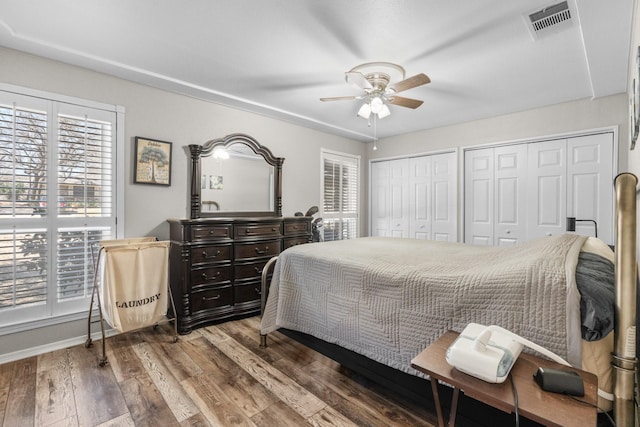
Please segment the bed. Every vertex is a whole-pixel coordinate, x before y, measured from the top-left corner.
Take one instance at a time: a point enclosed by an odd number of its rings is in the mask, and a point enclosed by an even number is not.
[[[534,240],[514,247],[481,247],[462,244],[408,239],[369,237],[351,240],[300,245],[283,251],[276,261],[261,324],[261,336],[282,328],[303,333],[413,376],[422,375],[410,367],[410,360],[447,330],[461,331],[470,322],[499,325],[543,346],[571,363],[597,375],[600,389],[613,394],[614,372],[610,355],[618,347],[613,330],[613,314],[616,298],[613,262],[618,260],[609,247],[600,240],[572,234],[566,234]],[[609,282],[607,296],[595,289],[596,294],[586,295],[588,287],[579,284],[594,271],[600,271],[607,263],[611,265],[610,273],[596,279]],[[613,405],[605,399],[599,399],[599,405],[607,411]],[[602,264],[586,264],[585,257]],[[633,227],[635,237],[635,207]],[[621,357],[626,363],[630,357]]]

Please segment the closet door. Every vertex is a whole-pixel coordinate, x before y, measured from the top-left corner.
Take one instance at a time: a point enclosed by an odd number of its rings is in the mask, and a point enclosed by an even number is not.
[[[465,170],[464,194],[465,206],[465,227],[464,234],[466,243],[478,245],[494,245],[494,148],[484,148],[486,149],[470,150],[465,152],[464,166]]]
[[[389,186],[390,188],[390,202],[389,211],[390,217],[389,232],[392,237],[409,237],[409,177],[409,161],[406,159],[390,160],[390,166]]]
[[[527,187],[528,223],[527,230],[528,240],[546,236],[558,235],[566,232],[566,202],[567,198],[566,185],[566,151],[567,144],[566,140],[554,140],[528,144],[528,168]]]
[[[494,244],[498,246],[512,246],[527,240],[527,208],[526,191],[527,169],[527,144],[520,144],[498,147],[494,148],[494,178],[495,182],[494,195],[495,204],[494,209],[495,214],[494,223]]]
[[[453,152],[430,156],[431,160],[432,216],[431,231],[432,229],[432,239],[436,240],[455,242],[457,241],[457,153]]]
[[[410,214],[409,223],[409,237],[419,239],[433,239],[432,232],[432,202],[433,198],[432,173],[433,168],[432,156],[422,156],[409,159],[409,210]]]
[[[375,162],[371,163],[371,236],[399,237],[409,237],[409,165],[408,158],[388,161]]]
[[[457,242],[457,152],[441,153],[386,161],[372,162],[370,175],[371,189],[371,235],[448,241]]]
[[[390,186],[389,182],[390,172],[390,162],[385,161],[381,162],[375,162],[371,163],[371,227],[371,236],[389,236],[390,224]]]
[[[567,192],[569,196],[567,202],[567,215],[578,219],[595,220],[598,226],[598,237],[609,244],[613,244],[613,208],[614,204],[613,183],[614,176],[613,145],[613,133],[605,133],[572,138],[568,139],[567,146]],[[595,227],[593,222],[576,222],[576,233],[584,235],[595,236]]]

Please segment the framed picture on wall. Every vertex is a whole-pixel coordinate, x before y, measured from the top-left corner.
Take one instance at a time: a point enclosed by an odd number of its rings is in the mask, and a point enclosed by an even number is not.
[[[210,184],[209,188],[215,190],[222,190],[223,188],[223,176],[211,175],[210,178]]]
[[[163,141],[140,137],[135,137],[134,174],[134,183],[170,186],[171,181],[172,143]]]

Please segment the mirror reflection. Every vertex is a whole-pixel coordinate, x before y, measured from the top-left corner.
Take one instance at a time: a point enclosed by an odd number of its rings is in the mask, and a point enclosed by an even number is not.
[[[191,185],[190,218],[234,216],[282,216],[282,189],[281,174],[284,158],[274,156],[269,149],[248,135],[239,133],[208,141],[202,145],[188,145],[191,156]]]
[[[201,194],[202,212],[231,211],[237,212],[266,211],[272,210],[274,205],[274,167],[266,163],[263,157],[255,153],[247,146],[243,144],[233,144],[227,148],[221,147],[214,150],[210,156],[202,158]]]

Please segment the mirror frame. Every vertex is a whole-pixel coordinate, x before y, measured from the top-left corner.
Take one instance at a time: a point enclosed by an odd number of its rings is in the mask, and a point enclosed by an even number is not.
[[[275,157],[269,149],[250,136],[245,134],[238,133],[228,135],[222,138],[214,139],[206,142],[202,145],[192,144],[188,146],[191,154],[191,196],[190,219],[209,217],[223,217],[240,216],[244,217],[259,216],[273,216],[282,217],[282,165],[285,159],[280,157]],[[212,155],[213,151],[218,148],[227,148],[234,144],[242,144],[248,147],[256,154],[262,157],[266,163],[274,167],[274,186],[273,190],[274,198],[274,202],[273,211],[244,211],[238,212],[224,211],[202,212],[201,191],[201,158]]]

